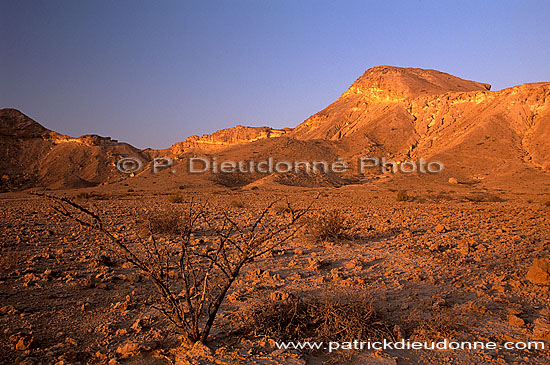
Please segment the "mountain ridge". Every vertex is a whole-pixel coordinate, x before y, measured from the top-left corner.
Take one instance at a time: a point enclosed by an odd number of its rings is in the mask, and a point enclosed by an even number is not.
[[[450,172],[467,180],[482,180],[492,176],[513,176],[522,171],[549,171],[550,164],[550,82],[528,83],[497,91],[490,91],[490,84],[462,79],[440,71],[386,66],[378,66],[367,70],[335,101],[294,128],[247,127],[240,125],[200,136],[192,136],[163,150],[140,149],[107,137],[88,135],[75,138],[59,134],[46,128],[20,112],[9,108],[0,110],[0,150],[6,157],[0,166],[4,185],[13,187],[44,186],[57,187],[94,185],[118,181],[123,178],[115,167],[117,159],[127,156],[137,156],[146,163],[159,156],[173,157],[177,161],[198,155],[210,155],[228,159],[262,159],[272,156],[289,159],[306,157],[334,159],[339,156],[349,161],[367,155],[383,156],[397,160],[425,158],[444,160]]]

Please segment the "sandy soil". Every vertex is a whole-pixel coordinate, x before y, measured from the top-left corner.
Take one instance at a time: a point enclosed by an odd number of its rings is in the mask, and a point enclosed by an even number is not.
[[[278,350],[270,337],[239,334],[238,325],[230,318],[258,298],[273,300],[287,294],[321,296],[334,290],[358,290],[368,295],[374,309],[394,335],[424,340],[445,338],[466,341],[529,341],[550,338],[549,286],[531,283],[525,276],[535,259],[548,257],[550,238],[550,207],[545,205],[549,195],[516,193],[504,191],[479,191],[467,186],[445,186],[436,190],[420,188],[409,192],[411,200],[397,203],[395,188],[372,184],[319,189],[287,188],[174,190],[185,197],[229,207],[244,220],[272,200],[308,201],[321,192],[312,215],[338,208],[351,222],[344,237],[321,242],[313,238],[308,227],[277,250],[257,260],[243,271],[233,286],[219,316],[208,344],[210,350],[186,352],[180,348],[179,333],[161,314],[151,307],[156,295],[153,285],[135,269],[103,249],[104,238],[96,233],[55,216],[48,200],[23,192],[1,194],[0,235],[1,239],[0,314],[0,357],[3,363],[93,363],[132,363],[155,364],[186,363],[297,363],[472,363],[549,363],[549,350],[428,351],[424,350],[304,352]],[[110,228],[122,235],[132,231],[134,218],[145,211],[153,211],[172,205],[166,198],[175,191],[141,190],[137,192],[104,187],[92,189],[92,196],[78,201],[83,205],[96,207],[108,221]],[[74,197],[79,191],[55,191],[56,195]],[[346,341],[335,336],[334,341]]]

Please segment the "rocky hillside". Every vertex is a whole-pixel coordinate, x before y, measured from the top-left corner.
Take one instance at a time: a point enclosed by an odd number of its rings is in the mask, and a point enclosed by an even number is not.
[[[398,161],[424,159],[442,161],[445,166],[444,179],[452,176],[466,182],[521,179],[526,176],[547,178],[550,167],[550,83],[532,83],[497,91],[490,91],[490,85],[463,79],[435,70],[381,66],[369,69],[360,77],[333,103],[294,128],[278,129],[240,126],[221,130],[209,135],[193,136],[164,150],[141,150],[109,138],[90,135],[73,138],[50,131],[18,111],[6,108],[0,111],[0,151],[5,156],[0,163],[3,189],[38,185],[53,187],[77,187],[117,181],[123,178],[114,165],[120,157],[137,156],[145,163],[158,156],[171,156],[181,163],[190,155],[215,155],[220,160],[264,160],[270,157],[292,161],[336,160],[339,156],[353,164],[360,157],[385,157]],[[240,185],[265,178],[260,175],[242,177]],[[346,181],[359,181],[361,177],[348,176]],[[270,179],[278,182],[279,176]]]
[[[52,188],[79,187],[91,186],[106,182],[119,180],[121,176],[114,164],[123,156],[138,156],[147,162],[148,157],[137,149],[125,143],[120,143],[107,137],[102,137],[95,135],[85,135],[78,138],[74,138],[56,133],[47,129],[19,111],[14,109],[1,109],[0,114],[0,153],[3,157],[0,161],[1,180],[0,187],[3,191],[37,186],[47,186]]]
[[[483,177],[491,173],[530,168],[548,170],[550,153],[549,122],[550,83],[526,84],[495,92],[490,91],[490,85],[461,79],[438,71],[382,66],[367,70],[339,99],[295,128],[288,136],[304,140],[321,139],[337,141],[349,151],[347,158],[374,151],[399,159],[412,158],[434,158],[442,160],[450,167],[459,170],[463,169],[464,175]]]
[[[207,134],[200,136],[193,136],[189,137],[184,141],[174,144],[170,149],[171,153],[177,156],[187,152],[199,152],[208,153],[217,152],[236,145],[248,143],[268,138],[273,138],[283,136],[292,129],[288,128],[279,130],[268,127],[250,127],[238,125],[238,126],[217,131],[212,134]]]

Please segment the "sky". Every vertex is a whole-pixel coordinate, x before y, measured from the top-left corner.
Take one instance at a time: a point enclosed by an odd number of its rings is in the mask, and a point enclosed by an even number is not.
[[[165,148],[192,135],[200,135],[236,125],[294,127],[335,100],[368,68],[380,65],[437,69],[467,79],[490,83],[497,90],[527,82],[550,81],[550,47],[548,35],[549,1],[434,1],[412,0],[405,1],[241,0],[214,1],[66,0],[32,1],[28,0],[0,1],[0,107],[15,107],[48,128],[67,135],[98,134],[127,142],[139,148]]]

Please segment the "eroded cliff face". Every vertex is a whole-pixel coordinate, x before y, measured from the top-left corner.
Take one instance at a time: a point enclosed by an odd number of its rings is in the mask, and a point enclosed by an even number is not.
[[[146,162],[148,157],[137,149],[127,144],[119,142],[108,137],[103,137],[96,135],[85,135],[75,138],[57,133],[44,127],[19,111],[14,109],[0,109],[0,169],[1,173],[0,190],[17,189],[33,186],[66,187],[79,187],[95,185],[105,182],[121,179],[120,171],[116,169],[115,164],[121,157],[132,156],[138,156]]]
[[[339,157],[352,161],[358,157],[385,156],[397,160],[422,158],[442,161],[455,176],[482,180],[493,175],[502,179],[515,175],[550,170],[550,83],[532,83],[492,92],[488,84],[465,80],[439,71],[381,66],[367,70],[334,102],[293,129],[237,126],[201,136],[192,136],[166,150],[140,150],[107,137],[88,135],[75,138],[59,134],[46,128],[14,109],[0,109],[0,142],[2,181],[11,186],[38,185],[58,187],[91,185],[122,178],[114,165],[120,157],[137,156],[146,163],[156,156],[173,155],[176,159],[191,154],[211,154],[230,159],[265,159],[272,156],[287,160],[320,159],[330,160]]]
[[[406,110],[408,103],[417,98],[430,97],[450,92],[490,91],[490,85],[462,79],[439,71],[413,68],[402,68],[386,66],[380,66],[369,69],[351,85],[349,89],[344,92],[340,98],[323,110],[307,119],[292,131],[292,136],[301,139],[328,139],[337,140],[361,130],[370,121],[393,114],[402,114],[402,110],[397,112],[396,108]]]
[[[438,156],[467,162],[460,162],[467,168],[474,168],[471,157],[476,157],[482,169],[491,169],[509,159],[517,169],[522,162],[541,169],[549,169],[550,143],[548,113],[550,83],[526,84],[495,92],[490,91],[490,85],[461,79],[438,71],[381,66],[368,70],[345,91],[340,98],[320,112],[310,117],[292,131],[288,136],[304,140],[323,139],[337,141],[345,145],[352,155],[365,150],[365,146],[378,146],[381,152],[398,158]]]
[[[249,127],[240,125],[235,127],[217,131],[212,134],[207,134],[200,136],[194,136],[188,137],[185,141],[179,142],[173,145],[170,150],[175,156],[188,152],[200,152],[207,153],[218,152],[233,146],[257,141],[268,138],[274,138],[282,136],[286,134],[291,130],[290,128],[278,130],[267,127]]]

